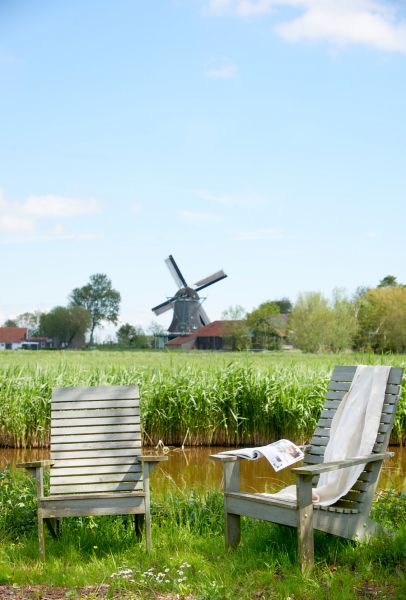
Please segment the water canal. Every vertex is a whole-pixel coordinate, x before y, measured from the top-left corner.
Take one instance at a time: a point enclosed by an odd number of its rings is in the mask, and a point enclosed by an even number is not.
[[[168,462],[158,466],[153,472],[151,484],[156,492],[173,492],[194,489],[202,493],[206,491],[222,490],[222,465],[209,460],[209,455],[221,450],[221,448],[205,447],[188,447],[183,450],[179,448],[172,448],[168,455]],[[265,459],[254,461],[241,461],[241,482],[242,490],[254,492],[275,492],[294,481],[294,476],[289,468],[276,473]],[[406,447],[393,446],[388,449],[395,453],[393,457],[385,461],[379,483],[379,489],[391,488],[406,493]],[[7,463],[14,465],[18,462],[45,459],[49,459],[49,449],[32,449],[28,450],[0,448],[0,467],[4,468]]]

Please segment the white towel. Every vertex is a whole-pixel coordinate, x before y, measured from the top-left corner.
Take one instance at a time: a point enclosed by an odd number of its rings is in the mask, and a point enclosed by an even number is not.
[[[326,447],[324,458],[324,462],[337,461],[371,454],[377,436],[384,400],[386,386],[390,370],[388,366],[362,366],[358,366],[349,390],[344,396],[332,421],[329,441]],[[313,491],[313,501],[322,506],[328,506],[333,504],[350,490],[363,470],[365,464],[320,474],[318,486]],[[290,501],[296,501],[296,486],[289,486],[275,494],[266,495]]]

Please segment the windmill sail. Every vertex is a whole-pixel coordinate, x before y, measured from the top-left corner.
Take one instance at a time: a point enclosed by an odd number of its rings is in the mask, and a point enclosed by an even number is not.
[[[205,326],[209,324],[210,323],[210,319],[202,306],[201,304],[199,310],[199,315],[202,326]]]
[[[172,255],[170,255],[165,261],[169,270],[170,271],[175,282],[179,288],[186,287],[187,287],[187,284]]]
[[[195,283],[196,289],[195,287],[195,291],[199,291],[223,279],[227,277],[223,270],[221,270]]]
[[[171,299],[156,306],[152,308],[152,310],[157,316],[173,308],[174,302],[174,298],[171,298]]]

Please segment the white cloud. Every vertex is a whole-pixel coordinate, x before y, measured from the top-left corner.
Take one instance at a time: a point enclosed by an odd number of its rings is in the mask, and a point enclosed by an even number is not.
[[[212,61],[205,66],[204,73],[207,78],[216,79],[234,79],[237,74],[237,70],[236,65],[232,63],[229,59],[225,58],[220,58]]]
[[[25,202],[21,205],[20,209],[24,214],[40,218],[66,218],[98,212],[99,208],[97,203],[94,199],[84,200],[52,195],[45,195],[43,196],[31,196],[27,198]]]
[[[142,206],[140,202],[134,202],[132,205],[132,212],[137,214],[141,212]]]
[[[261,228],[254,230],[241,232],[232,238],[236,241],[254,241],[273,240],[277,240],[286,239],[286,234],[282,230],[269,228]]]
[[[274,29],[281,38],[289,42],[314,41],[322,40],[340,46],[351,44],[357,44],[372,47],[383,51],[406,53],[406,19],[400,18],[396,3],[380,0],[210,0],[206,5],[208,13],[214,16],[228,15],[242,18],[246,17],[263,16],[273,12],[279,20]],[[286,20],[280,13],[272,10],[287,7],[299,10],[298,15]]]
[[[44,196],[32,196],[21,202],[14,202],[6,200],[4,196],[0,191],[0,227],[1,241],[6,243],[15,242],[25,243],[39,241],[70,239],[94,239],[99,237],[92,233],[79,234],[66,231],[65,226],[59,223],[49,229],[45,222],[50,219],[61,219],[77,217],[99,211],[96,200],[83,200],[52,195]]]
[[[193,224],[199,224],[219,222],[223,219],[221,215],[214,213],[203,212],[187,211],[179,211],[177,214],[178,219],[185,222]]]
[[[6,210],[3,212],[0,207],[0,232],[9,233],[24,233],[31,232],[35,229],[35,225],[33,221],[29,219],[12,214],[8,214]]]
[[[235,207],[250,208],[264,204],[267,202],[263,197],[255,195],[240,196],[215,193],[205,190],[198,190],[196,193],[200,199],[222,205],[223,206],[237,208]]]

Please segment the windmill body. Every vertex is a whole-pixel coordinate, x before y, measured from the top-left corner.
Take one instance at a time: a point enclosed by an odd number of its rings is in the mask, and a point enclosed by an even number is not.
[[[173,318],[168,330],[173,335],[189,335],[201,327],[211,323],[202,306],[202,301],[198,293],[201,290],[228,276],[221,270],[197,282],[193,288],[188,285],[171,254],[165,261],[179,289],[172,297],[152,309],[157,316],[169,310],[173,309]]]

